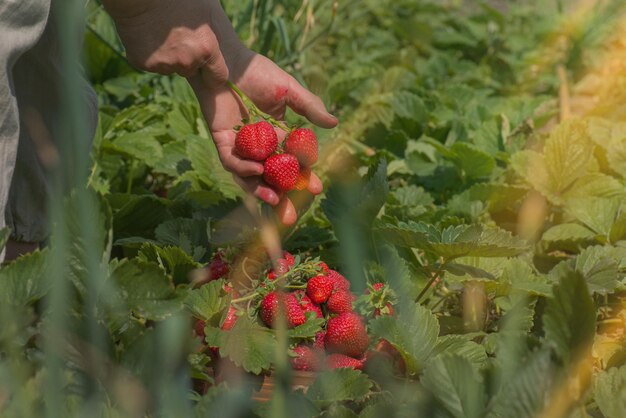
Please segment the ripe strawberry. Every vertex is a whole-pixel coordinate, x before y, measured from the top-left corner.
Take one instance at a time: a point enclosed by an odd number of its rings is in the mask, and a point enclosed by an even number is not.
[[[228,275],[230,271],[230,267],[227,261],[224,260],[224,256],[222,252],[217,252],[214,256],[209,264],[208,269],[209,281],[215,280],[219,279]]]
[[[233,306],[231,306],[228,311],[223,323],[221,327],[222,330],[229,330],[233,328],[237,321],[238,320],[237,311]]]
[[[317,331],[312,347],[317,350],[324,350],[325,346],[325,341],[326,331],[319,331],[318,333]]]
[[[298,128],[291,132],[285,141],[285,152],[296,156],[299,162],[302,166],[309,167],[313,165],[318,159],[318,143],[315,135],[312,130],[305,128]]]
[[[295,257],[290,253],[286,251],[284,251],[283,254],[283,259],[287,262],[287,266],[290,267],[294,266],[295,262]]]
[[[355,298],[349,291],[345,290],[340,290],[333,292],[326,302],[326,306],[331,313],[335,313],[337,314],[352,311],[352,303]]]
[[[323,318],[323,314],[319,306],[313,303],[311,299],[305,294],[304,294],[300,300],[300,304],[304,312],[315,312],[317,318]]]
[[[372,284],[372,287],[375,293],[376,292],[381,291],[386,286],[385,283],[380,282]],[[367,289],[365,291],[366,294],[369,294],[371,290]]]
[[[328,266],[325,262],[321,261],[319,262],[319,266],[322,270],[322,273],[327,276],[330,270]]]
[[[319,369],[319,364],[320,360],[316,352],[308,346],[304,345],[299,345],[294,348],[293,351],[295,355],[294,357],[290,357],[290,362],[294,370],[315,371]]]
[[[299,171],[300,168],[297,159],[293,156],[289,154],[277,154],[271,156],[265,160],[263,177],[266,182],[275,188],[280,192],[286,192],[292,190],[298,181]]]
[[[349,290],[350,288],[350,283],[346,278],[336,271],[331,269],[327,274],[327,278],[328,277],[333,281],[334,285],[334,290]]]
[[[269,157],[276,149],[278,144],[278,138],[274,129],[270,123],[265,121],[244,125],[237,133],[235,139],[235,151],[241,158],[257,161],[262,161]]]
[[[293,293],[281,293],[274,291],[265,296],[260,305],[260,315],[262,320],[268,327],[272,327],[280,311],[286,315],[287,325],[288,328],[292,328],[302,324],[306,321],[305,315],[298,301]]]
[[[319,304],[324,303],[330,296],[333,290],[333,281],[327,276],[318,275],[310,279],[307,284],[306,292],[312,302]]]
[[[364,362],[361,360],[341,354],[330,354],[326,359],[326,363],[328,368],[332,369],[343,368],[350,368],[360,370],[363,368]]]
[[[345,312],[329,320],[327,326],[327,333],[325,339],[325,344],[327,351],[343,354],[354,357],[361,357],[365,352],[369,344],[369,340],[364,323],[358,314],[351,312]]]
[[[204,330],[206,323],[204,320],[199,319],[195,321],[194,326],[194,331],[196,335],[204,339],[205,335]]]
[[[307,168],[302,168],[300,171],[297,181],[294,187],[294,189],[300,191],[304,190],[308,188],[310,176],[311,174],[311,170]]]

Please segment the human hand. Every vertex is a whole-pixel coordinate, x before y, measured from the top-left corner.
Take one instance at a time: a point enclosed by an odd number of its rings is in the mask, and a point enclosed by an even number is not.
[[[130,2],[126,0],[103,0],[103,4],[115,22],[118,33],[126,49],[127,57],[131,65],[139,69],[164,74],[176,73],[185,77],[190,77],[200,73],[205,84],[212,86],[224,83],[228,78],[228,69],[216,36],[211,26],[212,10],[217,0],[134,0]]]

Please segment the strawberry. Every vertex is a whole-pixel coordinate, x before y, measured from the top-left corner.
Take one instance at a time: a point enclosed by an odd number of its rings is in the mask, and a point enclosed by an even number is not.
[[[215,280],[219,279],[228,275],[230,271],[230,267],[227,261],[224,260],[224,254],[221,252],[217,252],[214,256],[210,263],[208,267],[209,271],[209,281]]]
[[[322,273],[327,276],[330,270],[328,266],[325,262],[321,261],[320,261],[318,266],[322,269]]]
[[[288,328],[292,328],[302,324],[306,321],[305,315],[298,301],[293,293],[283,293],[275,291],[266,295],[262,301],[260,307],[260,315],[262,320],[268,327],[272,327],[277,317],[281,311],[286,315],[287,325]]]
[[[326,306],[331,313],[335,313],[337,314],[352,311],[352,303],[355,298],[349,291],[345,290],[340,290],[333,292],[326,302]]]
[[[204,320],[199,319],[195,321],[194,326],[194,331],[196,335],[204,339],[205,335],[204,330],[206,323]]]
[[[343,354],[354,357],[361,357],[365,352],[369,343],[369,338],[367,334],[366,329],[361,317],[357,314],[352,312],[346,312],[328,320],[327,326],[327,333],[325,339],[325,344],[327,351]]]
[[[324,303],[330,296],[333,290],[333,281],[327,276],[318,275],[310,279],[307,284],[306,292],[312,302],[319,304]]]
[[[301,191],[307,189],[309,184],[311,172],[311,170],[307,168],[302,168],[300,172],[296,183],[294,187],[295,190]]]
[[[313,302],[305,293],[300,300],[300,304],[304,312],[315,312],[317,318],[323,318],[323,314],[319,306],[313,303]]]
[[[295,257],[290,253],[286,251],[284,251],[283,254],[283,259],[286,260],[288,268],[294,266],[295,262]]]
[[[342,275],[336,271],[331,269],[330,269],[327,275],[333,282],[334,284],[334,290],[349,290],[350,288],[350,282]]]
[[[221,327],[222,330],[229,330],[233,328],[237,321],[238,320],[237,311],[233,306],[231,306],[228,311],[223,323]]]
[[[295,356],[290,358],[290,362],[294,370],[315,371],[319,369],[319,364],[320,360],[317,354],[311,347],[304,345],[298,345],[292,350]]]
[[[326,363],[327,367],[331,369],[344,368],[350,368],[360,370],[362,369],[364,364],[363,361],[358,359],[341,354],[330,354],[326,359]]]
[[[370,286],[372,291],[371,292],[369,288],[364,291],[366,295],[372,294],[374,295],[371,300],[374,307],[373,316],[377,317],[381,315],[394,315],[394,309],[392,303],[388,301],[390,296],[387,285],[381,282],[377,282]]]
[[[312,130],[305,128],[298,128],[291,132],[285,141],[285,152],[294,155],[302,166],[309,167],[313,165],[318,160],[318,143],[315,135]]]
[[[312,347],[317,350],[324,350],[325,346],[325,341],[326,331],[319,331],[318,333],[317,331]]]
[[[263,177],[266,182],[280,192],[286,192],[292,190],[297,183],[300,169],[297,159],[293,156],[289,154],[277,154],[271,156],[265,160]]]
[[[235,139],[235,151],[241,158],[257,161],[262,161],[269,157],[276,149],[278,144],[278,138],[274,129],[270,123],[265,121],[244,125],[237,133]]]

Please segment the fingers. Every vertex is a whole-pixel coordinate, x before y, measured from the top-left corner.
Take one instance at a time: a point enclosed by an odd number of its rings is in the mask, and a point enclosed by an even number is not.
[[[255,161],[242,159],[234,154],[234,149],[231,143],[222,144],[217,143],[218,154],[222,164],[225,169],[230,172],[241,177],[261,176],[264,170],[262,164]]]
[[[336,126],[338,121],[334,116],[329,113],[321,99],[300,85],[294,78],[290,77],[288,91],[286,99],[286,104],[297,113],[305,117],[314,124],[323,128],[332,128]]]
[[[323,184],[319,177],[314,173],[311,171],[308,184],[307,189],[311,194],[316,195],[320,194],[323,190]]]
[[[236,183],[245,191],[253,195],[272,206],[276,206],[279,202],[280,198],[276,192],[271,188],[263,183],[260,178],[242,178],[234,174],[233,173],[233,178]]]
[[[275,212],[280,222],[287,226],[293,225],[297,220],[297,212],[295,207],[291,201],[286,195],[280,201],[276,207]]]

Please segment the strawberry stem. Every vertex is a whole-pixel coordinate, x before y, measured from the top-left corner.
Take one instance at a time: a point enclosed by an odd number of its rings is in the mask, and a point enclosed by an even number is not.
[[[229,79],[228,83],[229,87],[238,95],[246,107],[251,116],[262,118],[270,123],[274,126],[279,128],[286,132],[290,132],[292,130],[285,123],[276,119],[271,116],[266,114],[259,109],[249,97],[244,93],[233,83]]]

